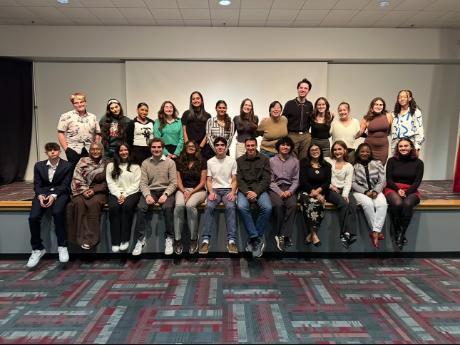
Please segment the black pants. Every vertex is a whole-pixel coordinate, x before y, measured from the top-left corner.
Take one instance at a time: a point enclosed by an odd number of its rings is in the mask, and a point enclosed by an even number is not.
[[[109,210],[110,230],[111,234],[111,241],[112,245],[118,245],[123,242],[129,242],[131,235],[131,231],[132,223],[136,207],[140,196],[139,192],[128,196],[125,200],[123,204],[118,204],[117,198],[113,195],[109,194],[108,200]]]
[[[80,154],[79,154],[74,150],[69,147],[65,150],[65,153],[68,161],[73,164],[74,167],[82,157],[88,157],[88,151],[85,149],[87,148],[83,148]]]
[[[149,205],[147,204],[144,196],[141,196],[138,204],[136,213],[137,217],[135,231],[135,238],[138,240],[145,240],[145,230],[147,221],[150,221],[154,205]],[[161,207],[165,220],[165,237],[175,238],[174,231],[174,226],[173,222],[174,218],[174,214],[175,198],[173,194],[167,198],[166,202],[161,205]],[[154,191],[150,191],[156,202],[160,198],[164,191],[165,190]]]
[[[336,206],[339,218],[340,229],[341,233],[348,232],[354,234],[356,233],[355,229],[357,228],[356,207],[356,201],[351,192],[349,193],[348,202],[342,197],[342,195],[331,190],[326,196],[326,200]]]
[[[295,193],[290,197],[286,199],[281,199],[277,193],[270,190],[269,194],[272,205],[272,213],[274,221],[273,226],[277,234],[283,236],[290,238],[294,229],[295,219],[297,208],[297,199]]]
[[[131,155],[132,159],[135,164],[142,165],[142,162],[146,159],[152,156],[152,155],[148,146],[133,146],[131,151]]]
[[[50,208],[52,211],[52,215],[54,222],[58,246],[67,247],[67,235],[65,225],[65,209],[66,205],[69,200],[69,195],[65,194],[60,194]],[[35,197],[32,202],[32,206],[29,218],[29,225],[31,234],[31,238],[30,242],[33,250],[39,250],[44,249],[41,236],[41,221],[43,214],[49,209],[41,207],[39,200]]]
[[[389,206],[389,210],[393,223],[396,218],[403,230],[407,229],[409,225],[413,215],[413,209],[420,201],[416,194],[410,194],[404,198],[401,198],[397,192],[392,192],[386,196]]]

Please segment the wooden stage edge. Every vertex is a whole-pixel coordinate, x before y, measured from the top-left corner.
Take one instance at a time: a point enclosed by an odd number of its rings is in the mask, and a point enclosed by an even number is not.
[[[460,199],[452,200],[430,199],[424,199],[415,209],[421,211],[428,210],[460,210]],[[19,212],[30,211],[32,201],[0,201],[0,212],[9,211],[17,211]],[[335,207],[330,203],[326,204],[326,209],[332,209]],[[198,208],[204,208],[204,205]],[[222,206],[218,208],[223,208]]]

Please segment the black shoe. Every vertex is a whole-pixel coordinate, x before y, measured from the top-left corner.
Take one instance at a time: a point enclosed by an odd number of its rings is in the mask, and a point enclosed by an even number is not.
[[[289,237],[284,237],[285,243],[285,248],[289,248],[293,246],[293,243]]]
[[[265,247],[264,241],[260,238],[256,238],[254,241],[253,245],[253,249],[252,253],[253,257],[258,258],[259,258],[263,255],[264,245]]]
[[[276,244],[277,244],[277,248],[281,251],[285,251],[286,248],[285,243],[285,237],[281,235],[277,236],[275,236]]]
[[[349,249],[350,245],[350,234],[348,233],[341,233],[340,236],[341,243],[342,245],[345,249]]]
[[[254,247],[256,238],[249,238],[247,241],[245,249],[248,252],[252,252],[254,251]]]
[[[173,247],[174,251],[175,254],[177,255],[181,255],[183,251],[183,245],[181,240],[177,241],[174,241]]]

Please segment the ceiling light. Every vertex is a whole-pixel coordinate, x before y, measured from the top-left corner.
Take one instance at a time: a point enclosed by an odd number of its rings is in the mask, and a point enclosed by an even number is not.
[[[60,4],[63,4],[64,5],[69,3],[69,0],[58,0],[56,1]]]
[[[227,6],[231,4],[231,1],[229,0],[220,0],[219,3],[221,6]]]
[[[388,6],[390,5],[390,1],[384,0],[379,0],[379,7],[383,8]]]

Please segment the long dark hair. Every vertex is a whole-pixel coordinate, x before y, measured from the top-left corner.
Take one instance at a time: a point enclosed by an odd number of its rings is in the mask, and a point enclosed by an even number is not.
[[[109,146],[109,138],[111,123],[114,116],[110,110],[110,105],[114,103],[118,104],[120,108],[120,112],[117,118],[119,122],[118,123],[118,139],[124,140],[125,136],[125,126],[121,120],[124,116],[124,112],[121,103],[116,99],[109,99],[106,106],[106,112],[104,118],[106,120],[101,123],[101,134],[103,146],[107,149]]]
[[[204,122],[208,120],[207,113],[205,109],[204,100],[202,95],[201,92],[197,91],[193,91],[190,95],[189,106],[190,118],[200,120],[198,121]],[[201,100],[201,104],[200,108],[195,108],[192,104],[192,98],[194,94],[198,94],[200,96]]]
[[[164,111],[165,105],[169,103],[170,104],[172,105],[173,109],[173,113],[172,115],[174,119],[177,119],[178,117],[178,111],[174,104],[170,101],[168,100],[163,102],[158,113],[158,119],[160,124],[159,128],[162,129],[166,126],[166,115]]]
[[[114,103],[118,104],[120,108],[120,112],[118,116],[118,118],[120,118],[124,116],[124,112],[121,103],[116,99],[109,99],[106,106],[106,114],[105,112],[106,117],[110,117],[114,115],[113,114],[110,110],[110,105]]]
[[[128,149],[127,167],[127,171],[132,171],[130,170],[132,163],[131,153],[129,145],[125,143],[120,143],[116,148],[113,158],[113,170],[111,174],[112,178],[115,180],[117,180],[121,174],[121,170],[120,165],[122,163],[120,158],[119,153],[121,147],[124,146]]]
[[[225,125],[225,129],[226,131],[230,131],[231,127],[231,120],[228,114],[226,112],[224,116]],[[224,104],[227,108],[227,103],[223,100],[218,100],[216,103],[216,109],[219,104]]]
[[[399,91],[397,96],[396,101],[394,108],[394,112],[395,116],[399,116],[399,115],[401,111],[401,106],[399,103],[399,95],[403,92],[405,92],[411,99],[409,102],[409,109],[411,116],[414,116],[414,114],[417,108],[419,108],[416,103],[415,99],[413,97],[412,91],[407,89],[404,89]]]
[[[354,154],[354,160],[355,164],[358,163],[365,165],[371,161],[375,159],[373,155],[372,149],[370,145],[367,143],[361,143],[356,150]],[[370,153],[369,160],[366,162],[362,161],[359,156],[359,153],[361,149],[361,148],[366,147],[369,149]]]
[[[382,114],[386,114],[387,112],[386,108],[386,104],[383,98],[379,97],[376,97],[371,101],[368,112],[367,113],[364,117],[364,118],[366,121],[370,121],[376,117]],[[383,108],[381,113],[374,113],[373,108],[376,102],[380,100],[383,104]]]
[[[184,145],[184,147],[181,152],[179,157],[179,161],[183,162],[182,163],[187,165],[192,162],[197,162],[201,160],[200,146],[199,146],[195,140],[188,140]],[[191,155],[187,154],[187,145],[188,145],[192,143],[195,147],[195,153],[192,157]]]
[[[333,118],[330,112],[330,105],[328,101],[325,97],[320,97],[315,101],[314,105],[314,109],[311,115],[311,118],[315,123],[316,119],[316,118],[319,114],[317,107],[318,102],[322,100],[324,101],[326,105],[325,116],[325,120],[326,124],[330,124],[332,122]]]
[[[408,138],[407,137],[399,139],[396,145],[394,153],[394,157],[399,160],[404,159],[408,159],[410,160],[417,159],[417,151],[416,151],[414,143]],[[411,149],[408,155],[406,156],[404,156],[399,153],[398,146],[400,142],[405,141],[409,143],[411,148]]]
[[[256,130],[258,126],[256,122],[254,111],[253,102],[251,99],[247,98],[245,98],[242,102],[240,106],[240,120],[249,122],[251,129],[252,130]],[[243,108],[244,105],[246,101],[249,101],[251,104],[251,110],[248,114],[244,113]]]

